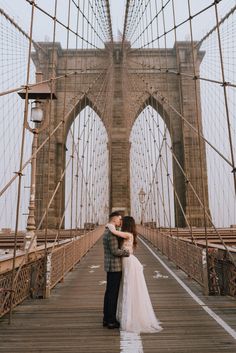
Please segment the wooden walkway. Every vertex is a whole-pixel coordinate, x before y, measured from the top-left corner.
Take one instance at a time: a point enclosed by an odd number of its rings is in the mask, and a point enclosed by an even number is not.
[[[77,266],[73,272],[69,273],[64,282],[60,284],[53,290],[50,298],[46,300],[28,300],[14,310],[12,325],[8,326],[6,317],[0,320],[0,352],[9,353],[93,353],[187,353],[224,353],[236,353],[236,340],[228,333],[197,303],[192,298],[150,252],[143,244],[139,243],[136,255],[145,266],[145,275],[155,312],[162,323],[163,331],[158,334],[149,334],[135,335],[124,333],[120,334],[119,330],[110,330],[102,327],[102,312],[105,274],[103,270],[103,252],[101,239]],[[198,285],[188,280],[185,275],[167,262],[159,253],[158,255],[211,309],[230,325],[232,329],[236,331],[236,300],[229,297],[203,297]]]

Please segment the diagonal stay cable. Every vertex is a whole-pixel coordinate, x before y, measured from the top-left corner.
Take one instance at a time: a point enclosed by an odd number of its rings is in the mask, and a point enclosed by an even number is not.
[[[44,219],[53,200],[62,182],[65,175],[67,169],[70,163],[72,158],[70,158],[68,162],[65,167],[65,168],[60,177],[60,179],[50,199],[46,209],[41,219],[37,228],[38,231]],[[24,255],[24,257],[21,262],[14,277],[14,281],[13,286],[14,286],[19,275],[21,269],[24,264],[25,259],[28,255],[33,243],[36,236],[36,232],[34,236],[31,240],[29,246]],[[5,300],[6,301],[8,297],[8,295],[6,295]],[[69,115],[71,112],[70,110]],[[10,297],[10,292],[9,295]],[[73,108],[74,110],[74,107]]]
[[[23,164],[22,171],[24,170],[27,165],[31,162],[32,158],[34,158],[43,147],[49,139],[49,137],[52,137],[63,123],[61,120],[52,132],[42,143],[38,148],[34,154]],[[16,175],[6,184],[0,192],[0,198],[10,186],[13,182],[19,175],[20,171],[15,172]],[[84,100],[82,99],[91,91],[92,87],[91,85],[86,91],[85,94],[84,92],[80,98],[80,100]],[[65,119],[69,116],[70,116],[74,109],[74,107],[66,114]],[[103,75],[103,71],[96,79],[95,81],[96,81]],[[105,69],[104,72],[106,71]]]
[[[136,52],[143,48],[147,47],[148,46],[153,43],[169,34],[173,31],[190,21],[190,19],[194,19],[211,8],[215,5],[215,1],[208,5],[190,17],[188,17],[174,27],[173,27],[164,33],[154,38],[153,39],[142,46],[138,48],[132,49],[130,49],[130,52]],[[217,2],[218,3],[224,0],[216,0]]]
[[[168,107],[178,115],[183,121],[186,125],[188,125],[198,136],[198,132],[196,128],[179,112],[159,90],[160,89],[155,89],[152,87],[147,87],[149,86],[149,82],[147,82],[143,76],[137,73],[138,78],[139,76],[145,87],[146,92],[150,95],[150,97],[156,98],[156,96],[161,100],[162,104],[166,103]],[[233,168],[233,166],[232,162],[228,159],[211,143],[200,133],[200,135],[201,139],[205,141],[224,161]]]

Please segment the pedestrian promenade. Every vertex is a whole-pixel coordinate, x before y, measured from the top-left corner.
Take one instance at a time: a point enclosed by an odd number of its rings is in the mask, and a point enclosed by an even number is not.
[[[66,278],[64,282],[59,284],[52,292],[50,299],[38,300],[27,300],[14,309],[12,324],[8,325],[7,315],[0,320],[0,352],[9,353],[130,353],[168,353],[220,353],[224,352],[231,353],[236,352],[236,300],[230,297],[204,297],[198,285],[188,279],[182,272],[178,270],[152,247],[147,245],[158,255],[159,261],[141,241],[139,241],[136,255],[143,264],[146,279],[154,309],[163,326],[163,332],[156,334],[144,334],[138,335],[102,328],[102,310],[105,285],[105,274],[103,270],[103,252],[102,243],[100,239],[96,244]],[[175,279],[165,266],[167,265],[182,282],[182,285]],[[198,304],[191,296],[192,292],[200,298]],[[188,286],[192,291],[188,293],[184,285]],[[217,321],[220,317],[223,320],[220,325]],[[213,313],[217,314],[215,318],[209,315]]]

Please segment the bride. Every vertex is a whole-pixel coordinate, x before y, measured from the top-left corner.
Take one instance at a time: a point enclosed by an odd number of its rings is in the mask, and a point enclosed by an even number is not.
[[[122,231],[117,231],[114,225],[108,223],[107,226],[114,235],[124,238],[122,248],[129,250],[131,256],[122,258],[122,277],[119,294],[117,309],[117,318],[120,323],[121,330],[126,331],[139,333],[144,332],[142,333],[160,332],[162,329],[158,320],[155,315],[151,302],[143,273],[143,266],[133,254],[133,248],[137,245],[136,236],[137,236],[134,218],[126,215],[123,219]]]

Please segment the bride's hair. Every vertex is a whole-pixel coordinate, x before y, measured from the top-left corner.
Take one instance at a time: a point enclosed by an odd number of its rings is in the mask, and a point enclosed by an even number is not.
[[[122,229],[120,229],[124,232],[128,232],[133,234],[134,239],[133,244],[135,248],[137,244],[137,234],[135,222],[134,218],[130,216],[124,216],[122,222]]]

